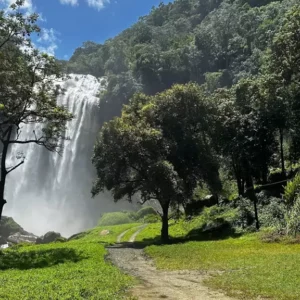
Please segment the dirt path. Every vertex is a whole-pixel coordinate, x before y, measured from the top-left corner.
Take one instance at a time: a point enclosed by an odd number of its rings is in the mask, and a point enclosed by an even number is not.
[[[156,269],[152,261],[145,256],[142,249],[136,249],[133,242],[138,234],[144,227],[139,227],[134,235],[130,238],[130,242],[116,245],[108,248],[109,258],[112,262],[127,273],[140,279],[140,284],[131,290],[132,295],[140,300],[147,299],[193,300],[211,300],[215,299],[224,300],[234,300],[216,291],[210,289],[203,285],[203,280],[208,277],[205,273],[190,271],[160,271]]]

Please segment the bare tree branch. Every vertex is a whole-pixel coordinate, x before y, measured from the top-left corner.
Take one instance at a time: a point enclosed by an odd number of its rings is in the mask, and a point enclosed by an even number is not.
[[[18,164],[15,166],[11,168],[10,167],[6,174],[8,174],[15,170],[16,169],[23,164],[24,164],[25,161],[24,160],[22,161]]]

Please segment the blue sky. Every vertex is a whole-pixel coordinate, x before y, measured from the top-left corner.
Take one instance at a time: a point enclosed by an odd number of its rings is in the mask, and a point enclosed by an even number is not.
[[[139,17],[148,14],[153,6],[157,6],[161,2],[168,3],[172,0],[25,0],[24,11],[29,12],[36,12],[40,14],[42,18],[40,25],[43,29],[41,36],[34,41],[39,48],[61,59],[66,59],[70,57],[76,48],[80,46],[83,42],[88,40],[102,43],[109,38],[113,37],[137,21]],[[0,5],[2,8],[14,2],[14,0],[0,0]]]

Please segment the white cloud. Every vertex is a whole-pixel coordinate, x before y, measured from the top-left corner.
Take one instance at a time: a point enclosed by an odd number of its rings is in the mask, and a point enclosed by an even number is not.
[[[42,28],[38,38],[33,38],[33,46],[41,51],[53,56],[55,55],[55,51],[57,50],[59,41],[57,37],[58,33],[52,28],[51,29],[43,28]],[[23,5],[21,8],[25,15],[28,15],[33,13],[36,12],[36,7],[33,5],[32,0],[25,0]],[[16,0],[0,0],[0,8],[4,9],[6,12],[10,12],[10,5],[16,2]],[[40,14],[39,17],[39,21],[45,22],[45,20]],[[26,46],[23,48],[26,49]],[[75,0],[70,0],[73,1]]]
[[[69,5],[74,6],[78,5],[78,0],[60,0],[61,5],[62,4],[66,4]]]
[[[58,34],[53,28],[49,29],[43,28],[38,39],[37,38],[37,43],[36,45],[39,50],[53,56],[55,55],[55,51],[57,50],[58,46],[57,44],[59,41],[57,37]]]
[[[110,2],[110,0],[86,0],[87,3],[90,7],[97,8],[95,9],[100,10],[104,8],[105,4],[111,3]]]

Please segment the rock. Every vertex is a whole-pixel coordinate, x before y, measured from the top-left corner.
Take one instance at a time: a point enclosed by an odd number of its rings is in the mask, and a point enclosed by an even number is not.
[[[1,249],[5,249],[9,248],[9,244],[4,244],[0,246]]]
[[[100,233],[101,236],[105,236],[111,233],[110,232],[109,230],[102,230]]]
[[[18,233],[26,235],[28,234],[25,230],[10,217],[2,216],[1,220],[0,221],[0,236],[5,239],[12,235],[13,235],[16,233]]]
[[[7,238],[0,236],[0,245],[3,245],[7,243]]]
[[[36,240],[36,244],[46,244],[54,242],[58,239],[61,238],[61,234],[59,233],[58,233],[51,231],[52,232],[48,232],[43,236],[41,237]]]
[[[35,243],[37,239],[37,237],[33,235],[24,235],[20,233],[15,233],[17,234],[12,235],[7,238],[7,242],[9,242],[13,244],[18,244],[27,242],[28,243]]]

